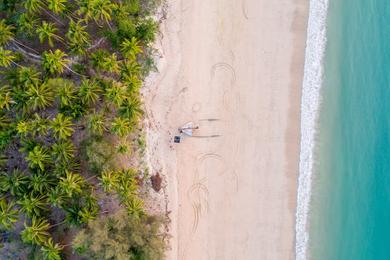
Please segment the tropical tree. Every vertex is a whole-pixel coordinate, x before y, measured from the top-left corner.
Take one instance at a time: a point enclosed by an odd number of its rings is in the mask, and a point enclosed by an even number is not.
[[[28,162],[30,168],[38,168],[43,171],[45,170],[45,165],[47,165],[50,161],[50,157],[48,154],[47,149],[39,145],[36,145],[32,151],[30,151],[26,157],[26,161]]]
[[[14,169],[11,174],[2,173],[0,176],[0,190],[3,192],[10,192],[11,195],[16,196],[20,196],[24,194],[26,192],[29,180],[29,179],[24,173],[17,169]]]
[[[19,68],[17,72],[17,78],[18,84],[28,87],[32,85],[34,86],[39,85],[41,80],[40,81],[41,73],[38,71],[37,71],[35,67],[25,67],[23,66]]]
[[[0,199],[0,227],[1,227],[7,230],[11,229],[13,225],[13,223],[17,222],[18,218],[18,211],[19,210],[15,209],[15,203],[11,201],[12,202],[6,203],[8,202],[4,199]]]
[[[65,139],[71,136],[75,130],[74,131],[73,126],[72,120],[71,118],[63,115],[64,114],[59,113],[52,121],[51,123],[51,127],[56,138],[63,139]]]
[[[64,246],[54,242],[52,238],[50,237],[44,244],[41,248],[42,253],[46,260],[61,260],[61,252],[64,247]]]
[[[117,171],[110,170],[106,169],[101,173],[101,177],[99,178],[101,182],[101,184],[105,192],[112,192],[116,190],[119,184],[119,172]]]
[[[144,210],[143,201],[137,197],[135,196],[134,196],[130,199],[125,201],[124,203],[126,207],[127,211],[129,215],[134,217],[138,219],[143,215],[145,214]]]
[[[39,0],[27,0],[25,1],[24,2],[24,6],[26,10],[30,13],[35,13],[39,11],[44,8],[44,4],[43,1]]]
[[[28,98],[27,105],[30,109],[34,110],[39,109],[43,109],[48,107],[53,104],[54,100],[54,91],[48,84],[44,83],[43,84],[31,85],[29,85],[27,89],[26,94]]]
[[[48,42],[49,46],[53,47],[54,46],[53,39],[55,39],[60,41],[63,39],[55,33],[59,32],[58,31],[58,29],[56,28],[54,23],[43,21],[41,25],[37,27],[36,32],[38,35],[40,42],[43,43],[46,39]]]
[[[91,105],[95,104],[99,99],[100,95],[102,91],[100,87],[96,81],[88,79],[84,79],[81,83],[79,91],[79,93],[81,100],[84,104]]]
[[[19,17],[17,21],[17,28],[20,33],[22,33],[26,34],[30,36],[36,31],[36,26],[37,28],[38,24],[39,19],[38,19],[33,15],[30,13],[22,13]]]
[[[14,36],[14,33],[12,32],[14,28],[13,26],[9,25],[6,24],[6,20],[5,19],[1,19],[3,20],[0,20],[0,45],[3,45],[7,43],[12,40],[13,40]]]
[[[8,67],[12,64],[17,64],[14,61],[16,58],[12,51],[4,49],[3,47],[0,47],[0,66],[3,67]]]
[[[116,190],[125,201],[134,196],[137,194],[138,186],[135,176],[136,176],[136,172],[132,169],[126,169],[128,170],[123,170],[119,175],[119,183]]]
[[[105,96],[109,101],[117,106],[121,106],[125,99],[129,97],[128,92],[127,94],[127,89],[125,85],[119,82],[113,80],[108,83],[105,92]]]
[[[130,152],[130,148],[128,143],[126,141],[123,141],[119,142],[116,146],[117,152],[120,154],[126,154]]]
[[[37,216],[41,216],[43,212],[47,210],[47,206],[48,206],[46,198],[44,195],[34,195],[31,193],[28,195],[24,195],[22,199],[20,199],[17,203],[21,206],[20,210],[25,213],[29,216],[32,217]]]
[[[61,106],[69,106],[73,104],[75,99],[77,98],[76,93],[75,85],[72,81],[59,78],[57,79],[53,79],[53,80],[57,86],[58,91],[57,92],[57,96],[58,96],[60,100]]]
[[[39,172],[32,175],[29,185],[30,189],[31,189],[37,193],[44,194],[45,194],[55,185],[55,181],[52,177],[45,173],[44,173]]]
[[[74,158],[75,148],[73,144],[73,143],[68,140],[62,140],[57,142],[52,145],[52,153],[55,161],[58,162],[68,162],[72,159]]]
[[[124,83],[127,85],[129,93],[139,93],[139,90],[142,85],[142,82],[138,74],[122,74],[121,79],[123,82]]]
[[[37,244],[38,245],[42,245],[46,244],[50,236],[49,230],[50,226],[49,222],[46,220],[41,218],[37,218],[33,217],[31,221],[31,225],[29,225],[25,222],[24,224],[25,228],[21,233],[22,240],[27,243]]]
[[[61,177],[60,180],[59,184],[63,191],[70,197],[74,196],[73,195],[82,193],[84,185],[85,185],[85,180],[78,174],[67,171],[65,177]]]
[[[52,74],[59,73],[63,73],[65,66],[66,68],[69,61],[70,60],[66,59],[67,55],[62,51],[58,49],[53,52],[51,51],[53,50],[46,51],[44,52],[42,56],[43,56],[42,64],[44,69],[48,72]]]
[[[120,70],[120,66],[117,57],[116,53],[112,53],[111,55],[108,55],[104,57],[102,62],[101,65],[102,69],[108,72],[114,73],[118,73]]]
[[[79,0],[79,4],[80,8],[79,8],[78,12],[80,15],[84,15],[84,19],[88,22],[91,18],[92,19],[97,23],[101,22],[99,21],[104,21],[108,24],[111,19],[111,16],[113,9],[114,11],[116,6],[112,1],[108,0]]]
[[[111,124],[111,132],[121,137],[123,137],[131,132],[132,129],[130,121],[126,118],[119,117],[115,117]]]
[[[93,134],[99,135],[103,135],[103,134],[107,129],[105,122],[105,120],[104,115],[99,113],[100,114],[91,114],[88,119],[87,126],[88,130]]]
[[[122,63],[121,70],[121,78],[123,79],[131,77],[133,75],[139,75],[141,70],[140,64],[135,61],[129,60],[125,61],[127,62]]]
[[[32,128],[30,122],[23,120],[21,122],[20,120],[17,124],[16,130],[19,135],[23,137],[27,136],[32,130]]]
[[[121,44],[121,51],[123,55],[127,58],[131,60],[136,60],[137,55],[141,53],[142,53],[142,49],[140,46],[140,42],[134,37],[132,37],[131,40],[127,39],[124,40]]]
[[[66,6],[67,0],[47,0],[48,6],[49,9],[55,13],[59,14],[64,12],[66,10]]]
[[[142,104],[139,98],[135,97],[131,97],[131,98],[126,99],[120,107],[118,112],[121,116],[126,118],[132,122],[137,122],[141,116],[142,116],[143,112],[141,108]]]
[[[66,36],[69,42],[70,48],[74,53],[78,53],[80,54],[85,53],[86,50],[90,44],[90,36],[86,30],[87,26],[83,26],[79,20],[76,24],[72,19],[69,24],[69,28],[67,34],[66,32]]]
[[[66,202],[67,198],[66,194],[64,192],[60,186],[56,186],[56,187],[51,189],[51,190],[48,194],[48,202],[50,203],[54,206],[61,208],[64,203]]]
[[[10,106],[13,104],[15,104],[15,102],[12,98],[11,94],[11,90],[10,90],[9,86],[4,86],[0,88],[0,109],[3,109],[10,110]]]
[[[41,135],[42,136],[47,135],[49,127],[48,120],[49,119],[43,118],[37,113],[34,113],[33,120],[30,121],[30,129],[33,136]]]

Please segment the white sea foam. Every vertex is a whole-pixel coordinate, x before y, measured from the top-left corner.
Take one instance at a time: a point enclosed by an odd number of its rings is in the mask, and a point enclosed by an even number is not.
[[[296,260],[306,260],[308,257],[308,243],[309,239],[308,228],[308,218],[311,195],[312,177],[313,172],[316,126],[318,119],[318,113],[320,105],[320,94],[323,78],[323,63],[326,44],[326,25],[328,6],[328,0],[311,0],[308,23],[304,75],[302,91],[301,110],[301,146],[299,172],[296,218]]]

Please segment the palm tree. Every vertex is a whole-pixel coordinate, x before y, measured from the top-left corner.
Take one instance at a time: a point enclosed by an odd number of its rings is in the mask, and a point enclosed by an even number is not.
[[[122,82],[126,84],[128,88],[129,93],[133,93],[134,94],[139,93],[139,89],[140,89],[142,85],[142,81],[141,80],[137,74],[129,74],[131,75],[126,74],[122,74],[121,78]]]
[[[15,104],[15,102],[12,98],[11,95],[11,91],[9,87],[8,86],[4,86],[0,88],[0,109],[3,109],[10,110],[10,106],[13,104]]]
[[[130,152],[130,149],[128,143],[126,141],[122,141],[120,142],[116,145],[116,149],[119,154],[126,154]]]
[[[44,219],[40,218],[37,218],[33,217],[30,226],[26,223],[24,224],[25,228],[21,233],[22,240],[27,243],[31,243],[39,245],[45,245],[48,240],[50,236],[49,232],[48,231],[50,227],[50,225],[48,221]]]
[[[26,158],[26,160],[28,163],[30,168],[38,168],[43,171],[45,170],[45,165],[49,163],[50,161],[50,157],[48,154],[47,150],[43,147],[39,145],[36,145],[33,150],[29,152]]]
[[[75,53],[80,54],[85,53],[86,50],[90,44],[90,36],[86,30],[87,26],[83,26],[79,20],[76,24],[73,20],[71,20],[69,25],[69,29],[67,33],[66,32],[66,36],[69,41],[70,49]]]
[[[130,121],[133,122],[137,122],[139,119],[143,114],[143,112],[141,108],[142,104],[139,98],[133,97],[132,98],[126,99],[122,105],[120,106],[119,111],[118,111],[120,115],[126,118]]]
[[[139,64],[135,61],[130,60],[123,63],[121,69],[121,78],[127,78],[131,76],[132,75],[139,75],[141,70],[141,68]]]
[[[63,140],[57,142],[52,145],[52,153],[56,162],[68,162],[72,159],[74,158],[75,148],[73,144],[73,143],[68,140]]]
[[[134,217],[139,219],[144,213],[143,202],[142,200],[135,196],[134,196],[128,200],[127,199],[124,203],[126,207],[128,214]]]
[[[65,67],[66,69],[68,61],[70,60],[66,59],[67,55],[62,51],[58,49],[56,49],[53,54],[52,50],[46,51],[43,54],[43,59],[42,64],[44,69],[50,73],[52,74],[59,73],[63,73],[64,69]]]
[[[131,60],[136,60],[137,55],[141,53],[142,53],[142,48],[141,48],[138,40],[134,37],[132,37],[131,40],[127,39],[124,40],[121,44],[121,51],[123,55],[127,58]]]
[[[12,65],[10,64],[17,64],[14,61],[16,58],[12,51],[4,49],[3,47],[0,47],[0,66],[3,67],[8,67]]]
[[[20,84],[26,87],[33,85],[35,86],[40,84],[41,80],[40,81],[41,73],[38,71],[37,71],[35,67],[25,67],[23,66],[18,69],[17,76],[18,84]]]
[[[54,79],[56,83],[58,89],[58,93],[57,94],[60,100],[61,104],[61,106],[70,106],[76,98],[76,91],[75,86],[72,81],[58,78],[60,79]]]
[[[111,132],[121,137],[123,137],[128,134],[129,134],[131,130],[132,130],[130,121],[128,119],[120,117],[116,117],[111,124]]]
[[[34,118],[31,122],[30,120],[30,131],[34,137],[35,136],[39,135],[43,136],[47,135],[49,127],[48,121],[46,118],[42,118],[38,113],[35,113],[33,117]]]
[[[87,124],[87,127],[89,131],[93,134],[99,135],[103,135],[103,134],[107,129],[106,125],[105,124],[104,116],[101,114],[91,114],[89,117]]]
[[[59,185],[57,186],[51,190],[48,194],[48,202],[52,204],[54,206],[61,208],[62,206],[65,202],[67,198],[66,195]]]
[[[84,79],[81,83],[79,91],[79,93],[81,100],[84,104],[91,105],[95,104],[99,99],[100,95],[102,92],[102,90],[96,81],[87,79]]]
[[[19,135],[23,137],[27,136],[30,132],[32,129],[30,122],[22,120],[23,121],[19,121],[17,124],[16,130]]]
[[[113,80],[109,83],[105,91],[105,95],[106,97],[109,101],[117,106],[119,106],[123,103],[125,99],[129,97],[126,86],[119,82]]]
[[[49,46],[52,47],[54,46],[53,39],[55,39],[60,41],[63,39],[59,36],[55,34],[58,32],[58,29],[56,28],[54,23],[43,21],[41,26],[38,26],[36,30],[36,32],[38,35],[40,42],[42,43],[47,39]]]
[[[26,192],[29,181],[29,179],[24,173],[17,169],[14,169],[12,173],[8,175],[4,173],[0,175],[0,190],[5,193],[9,192],[13,196],[20,196],[24,194]]]
[[[79,218],[81,223],[87,223],[91,220],[92,220],[96,219],[97,211],[98,210],[93,211],[89,208],[85,208],[85,207],[78,211]]]
[[[13,39],[14,37],[14,33],[11,31],[15,28],[13,26],[9,25],[6,24],[6,20],[5,19],[1,19],[3,20],[0,20],[0,45],[3,45],[7,43]]]
[[[116,53],[112,53],[112,54],[105,57],[104,57],[101,65],[103,70],[113,73],[117,73],[120,71],[120,67],[119,62],[118,62]]]
[[[44,8],[44,3],[40,0],[27,0],[24,2],[24,6],[26,10],[30,13],[35,13]]]
[[[138,189],[138,185],[135,178],[136,177],[136,173],[133,169],[129,169],[127,170],[121,171],[121,174],[119,174],[119,182],[118,186],[117,191],[122,197],[123,198],[128,198],[133,196],[136,195]]]
[[[41,248],[42,253],[46,260],[61,260],[61,250],[65,247],[55,242],[54,242],[52,238],[50,237],[44,244]]]
[[[62,190],[70,197],[74,196],[73,195],[82,193],[84,185],[85,185],[85,180],[78,174],[67,171],[66,172],[66,177],[61,177],[60,180],[59,184]]]
[[[25,33],[31,37],[34,32],[35,34],[35,30],[38,25],[39,18],[38,20],[34,15],[27,13],[22,13],[19,17],[17,21],[17,28],[19,32]]]
[[[29,217],[39,216],[43,213],[42,212],[47,210],[47,201],[45,196],[43,195],[34,196],[31,192],[30,195],[24,195],[22,199],[17,202],[21,206],[20,211],[26,213]]]
[[[14,209],[15,203],[13,202],[6,203],[8,202],[4,199],[1,199],[0,202],[0,227],[1,227],[7,230],[11,229],[13,225],[13,223],[17,222],[18,218],[18,210]]]
[[[84,15],[85,20],[87,21],[91,19],[92,19],[97,23],[100,21],[104,21],[108,24],[111,19],[111,15],[113,10],[115,10],[116,5],[109,0],[79,0],[79,4],[80,8],[78,12],[79,14]]]
[[[55,13],[59,14],[64,12],[66,8],[66,6],[67,0],[47,0],[48,4],[48,8]]]
[[[99,178],[101,182],[101,184],[105,192],[112,192],[116,190],[119,184],[119,175],[117,171],[108,170],[104,170],[101,174],[101,177]]]
[[[62,115],[64,114],[59,113],[52,121],[51,123],[51,127],[56,138],[63,139],[65,139],[71,136],[75,130],[71,127],[73,127],[72,119],[69,117]]]
[[[55,181],[49,175],[45,173],[36,173],[32,175],[31,180],[29,185],[30,189],[31,189],[36,192],[42,194],[46,194],[51,188],[51,187],[55,185]]]
[[[29,85],[27,89],[26,94],[28,98],[27,103],[27,105],[30,109],[35,110],[40,109],[44,109],[48,107],[53,104],[54,100],[54,91],[48,84],[44,83],[43,84],[33,85]]]

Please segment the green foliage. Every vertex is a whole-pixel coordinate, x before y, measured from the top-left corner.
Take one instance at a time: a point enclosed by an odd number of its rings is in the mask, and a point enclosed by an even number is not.
[[[47,241],[49,239],[50,235],[48,231],[50,227],[50,225],[47,220],[41,218],[37,218],[33,217],[30,226],[26,223],[24,224],[25,228],[21,233],[22,240],[27,243],[35,244],[40,245],[44,245]]]
[[[129,134],[131,131],[132,130],[131,123],[128,119],[119,117],[115,117],[111,124],[111,132],[114,134],[118,135],[119,137],[123,137]]]
[[[13,26],[9,25],[7,25],[5,20],[3,19],[1,20],[0,21],[0,45],[3,45],[7,43],[13,39],[14,37],[14,33],[12,32],[14,28]]]
[[[26,160],[28,163],[30,168],[34,169],[38,168],[43,171],[45,170],[45,166],[50,163],[50,157],[48,153],[47,149],[39,145],[36,145],[33,150],[29,152],[27,156],[26,155]]]
[[[75,22],[71,19],[69,26],[68,32],[66,33],[66,37],[69,43],[71,51],[74,53],[79,54],[84,54],[86,49],[90,44],[90,36],[86,30],[88,26],[81,25],[81,21]]]
[[[66,59],[67,55],[62,51],[58,49],[56,49],[53,53],[52,50],[46,51],[42,54],[43,58],[42,63],[44,70],[52,74],[59,74],[64,72],[64,69],[69,61],[70,60]]]
[[[99,173],[105,169],[109,169],[112,168],[113,162],[112,162],[114,154],[114,150],[112,144],[107,140],[100,138],[92,138],[85,143],[85,147],[83,152],[91,171],[96,172],[94,173]]]
[[[54,92],[52,88],[47,84],[43,83],[45,84],[33,85],[29,85],[28,90],[27,88],[26,94],[28,98],[27,105],[31,110],[44,109],[48,107],[53,104],[54,100]]]
[[[82,177],[78,174],[70,172],[66,172],[66,176],[65,177],[61,177],[60,180],[59,184],[64,193],[71,197],[74,195],[81,194],[83,190],[83,188],[86,184],[84,178]]]
[[[36,32],[38,35],[40,42],[43,43],[46,39],[48,42],[49,46],[53,47],[54,45],[53,39],[59,40],[63,40],[57,34],[58,30],[55,26],[55,24],[50,22],[43,21],[41,25],[37,27]]]
[[[45,259],[48,260],[61,260],[61,252],[64,247],[64,246],[54,242],[52,238],[49,238],[44,244],[41,248],[41,250]]]
[[[81,82],[81,83],[79,91],[79,95],[83,103],[89,105],[93,105],[99,100],[101,93],[102,95],[102,90],[96,81],[87,79],[86,79]]]
[[[73,248],[77,253],[90,259],[163,259],[166,246],[159,232],[161,226],[161,222],[158,218],[150,217],[143,217],[137,220],[127,215],[124,211],[120,210],[114,214],[107,216],[101,217],[89,223],[87,228],[78,233],[73,242]]]
[[[5,49],[2,47],[0,47],[0,66],[3,67],[10,67],[13,62],[14,64],[14,61],[16,58],[12,51]]]
[[[142,49],[138,40],[134,37],[132,37],[131,40],[127,39],[124,40],[121,44],[121,51],[124,56],[131,60],[136,60],[137,55],[141,53],[142,53]]]
[[[73,124],[71,118],[63,115],[64,114],[59,113],[52,121],[51,123],[51,127],[53,131],[55,137],[61,139],[66,139],[72,135],[75,130],[73,128]]]
[[[28,186],[29,180],[29,179],[24,173],[19,170],[15,169],[10,174],[2,173],[0,176],[0,190],[5,193],[10,192],[11,195],[15,196],[19,196],[23,195],[26,191]]]
[[[20,199],[17,203],[21,206],[20,211],[26,213],[29,217],[41,216],[44,212],[48,210],[48,206],[46,198],[44,195],[33,195],[33,193],[28,194],[30,195],[24,195],[22,199]]]
[[[0,199],[0,227],[4,229],[9,230],[13,227],[13,223],[17,222],[18,218],[18,211],[15,207],[15,203],[11,201],[12,202],[6,203],[8,202],[4,199]]]
[[[92,114],[89,116],[87,125],[88,129],[92,135],[96,135],[101,136],[107,129],[107,128],[104,115],[101,113],[97,114]]]
[[[54,161],[58,163],[63,162],[68,162],[72,159],[74,158],[75,148],[73,143],[68,140],[60,140],[52,145],[52,153]]]
[[[31,178],[29,185],[30,189],[34,190],[32,191],[39,194],[47,194],[56,183],[54,179],[49,175],[47,173],[37,172],[32,175]]]
[[[64,12],[66,10],[66,6],[67,0],[47,0],[48,4],[48,8],[55,13],[59,14]]]

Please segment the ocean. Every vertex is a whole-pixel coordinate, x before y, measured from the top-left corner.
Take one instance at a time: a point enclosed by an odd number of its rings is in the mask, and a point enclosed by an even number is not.
[[[302,103],[302,121],[308,120],[305,116],[305,108],[313,116],[309,120],[316,125],[302,122],[303,128],[297,218],[297,259],[342,260],[346,259],[363,260],[376,259],[390,259],[390,0],[313,0],[321,4],[327,16],[319,18],[326,22],[326,27],[317,28],[317,36],[325,32],[325,37],[313,39],[327,44],[315,58],[322,66],[313,67],[306,57],[305,76]],[[310,84],[312,76],[309,71],[318,71],[316,85]],[[308,91],[314,91],[315,95],[305,97],[305,82]],[[305,102],[315,102],[313,107],[304,106]],[[303,141],[307,137],[310,141]]]

